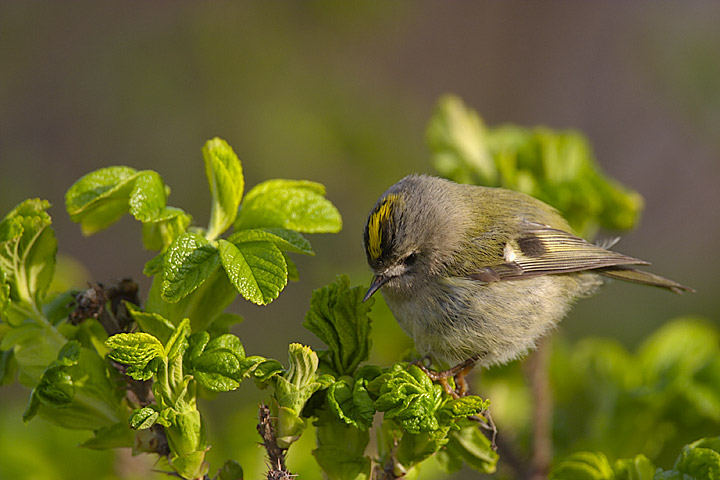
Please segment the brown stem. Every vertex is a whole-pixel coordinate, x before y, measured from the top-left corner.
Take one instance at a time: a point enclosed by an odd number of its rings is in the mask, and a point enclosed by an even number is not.
[[[278,446],[276,441],[274,428],[271,421],[270,409],[266,404],[261,404],[259,410],[259,421],[257,426],[257,430],[263,441],[262,443],[267,453],[269,461],[268,472],[266,478],[269,480],[288,480],[295,477],[287,469],[285,462],[285,451]]]
[[[542,480],[547,479],[552,459],[552,399],[549,378],[549,357],[551,348],[549,337],[545,337],[539,342],[537,350],[528,360],[527,365],[533,401],[533,428],[532,435],[531,480]]]

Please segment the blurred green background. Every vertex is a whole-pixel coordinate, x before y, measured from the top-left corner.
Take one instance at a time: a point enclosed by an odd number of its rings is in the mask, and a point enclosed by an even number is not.
[[[664,322],[683,313],[701,314],[719,323],[720,161],[720,4],[710,1],[613,3],[434,1],[306,2],[201,2],[179,1],[69,2],[5,0],[0,4],[0,210],[3,214],[25,198],[38,196],[50,199],[60,252],[84,265],[74,272],[79,283],[129,276],[148,288],[141,266],[152,256],[140,246],[140,225],[128,218],[94,237],[85,238],[64,212],[64,192],[80,175],[107,165],[123,165],[159,171],[173,192],[169,202],[193,214],[197,224],[207,223],[210,201],[200,150],[206,138],[225,137],[241,158],[248,187],[269,178],[303,178],[322,182],[342,214],[345,227],[339,235],[313,235],[316,258],[297,258],[302,281],[289,285],[277,301],[263,309],[238,300],[232,308],[247,320],[235,329],[249,353],[284,358],[288,343],[295,341],[321,346],[301,325],[312,290],[328,283],[339,273],[349,273],[355,284],[370,283],[361,241],[365,217],[381,192],[410,172],[432,172],[423,135],[437,97],[448,92],[458,94],[491,125],[509,123],[578,129],[587,135],[605,172],[643,195],[647,205],[638,231],[626,233],[617,250],[652,261],[654,271],[698,289],[695,295],[674,296],[659,290],[613,283],[600,295],[581,302],[563,323],[559,334],[575,339],[590,335],[613,337],[631,347]],[[0,388],[0,478],[141,478],[153,464],[148,458],[136,463],[114,453],[81,451],[73,446],[83,439],[36,420],[24,427],[20,417],[29,392],[17,386]],[[249,384],[217,398],[208,412],[213,468],[231,456],[262,469],[262,452],[254,447],[254,417],[261,394]],[[409,344],[383,306],[375,308],[375,363],[392,363]]]

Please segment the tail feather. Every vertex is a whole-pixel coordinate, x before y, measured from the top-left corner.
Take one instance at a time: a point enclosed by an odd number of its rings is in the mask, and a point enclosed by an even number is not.
[[[691,288],[666,278],[655,274],[629,267],[617,266],[599,269],[598,272],[607,277],[642,284],[664,288],[679,294],[686,292],[696,292]]]

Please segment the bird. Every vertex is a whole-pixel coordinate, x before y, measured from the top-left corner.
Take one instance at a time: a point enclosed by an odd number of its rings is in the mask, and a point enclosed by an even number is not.
[[[363,242],[368,264],[374,276],[363,302],[379,291],[401,327],[414,341],[418,353],[434,360],[437,365],[453,366],[439,373],[423,368],[435,380],[439,380],[447,392],[457,396],[468,391],[464,376],[475,366],[487,367],[508,362],[526,354],[564,318],[576,300],[594,294],[607,278],[654,286],[678,293],[695,290],[663,277],[637,268],[650,263],[609,249],[610,245],[597,245],[579,237],[556,209],[526,194],[501,188],[462,184],[430,175],[412,174],[401,179],[382,194],[370,212],[363,232]],[[455,377],[456,388],[448,386],[448,377]]]

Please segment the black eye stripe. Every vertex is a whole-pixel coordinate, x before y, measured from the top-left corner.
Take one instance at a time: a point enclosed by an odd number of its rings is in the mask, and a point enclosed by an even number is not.
[[[403,263],[407,266],[409,266],[415,263],[417,259],[417,252],[414,252],[410,254],[403,260]]]

